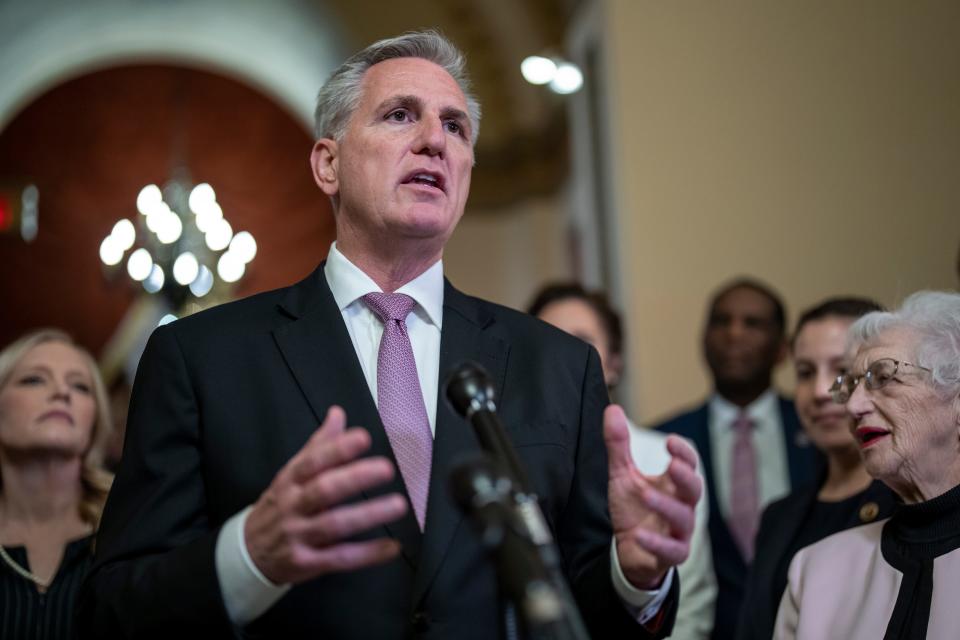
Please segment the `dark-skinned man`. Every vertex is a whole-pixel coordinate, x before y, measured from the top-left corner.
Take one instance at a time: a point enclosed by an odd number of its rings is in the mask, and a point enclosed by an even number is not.
[[[703,404],[657,425],[656,429],[681,435],[695,442],[703,461],[708,490],[710,516],[709,531],[718,586],[713,640],[733,639],[761,510],[766,504],[787,494],[791,489],[813,479],[817,466],[817,455],[804,438],[792,402],[778,395],[772,387],[773,371],[787,354],[785,309],[779,297],[768,286],[754,279],[740,278],[721,287],[711,298],[703,334],[703,354],[713,379],[713,394]]]

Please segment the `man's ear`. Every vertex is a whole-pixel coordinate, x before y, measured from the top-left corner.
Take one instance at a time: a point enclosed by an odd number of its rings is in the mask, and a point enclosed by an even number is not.
[[[330,197],[336,196],[339,191],[339,150],[337,142],[329,138],[322,138],[316,141],[311,153],[310,162],[312,171],[315,181],[323,192]]]

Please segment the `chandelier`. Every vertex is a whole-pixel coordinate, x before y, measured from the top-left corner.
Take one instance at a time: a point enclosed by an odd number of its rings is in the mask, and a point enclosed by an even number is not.
[[[234,232],[217,201],[214,189],[207,183],[192,185],[182,169],[161,188],[152,183],[140,189],[135,205],[140,215],[118,220],[100,245],[99,258],[109,271],[117,272],[126,257],[126,273],[132,281],[139,284],[146,293],[163,295],[174,311],[181,312],[190,305],[199,308],[206,305],[196,303],[213,291],[223,297],[244,275],[248,264],[254,259],[257,249],[256,241],[248,231]]]

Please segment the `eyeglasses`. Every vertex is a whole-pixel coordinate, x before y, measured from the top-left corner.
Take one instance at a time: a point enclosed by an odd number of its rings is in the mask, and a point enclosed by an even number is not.
[[[864,380],[866,390],[874,391],[881,389],[894,379],[901,367],[909,367],[929,372],[928,368],[891,358],[882,358],[872,362],[862,376],[855,376],[848,373],[838,376],[830,389],[831,396],[836,403],[845,404],[853,393],[860,381]]]

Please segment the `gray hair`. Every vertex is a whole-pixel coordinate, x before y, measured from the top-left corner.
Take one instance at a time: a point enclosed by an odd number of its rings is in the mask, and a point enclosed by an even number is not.
[[[934,386],[948,396],[960,391],[960,294],[951,292],[921,291],[909,296],[898,310],[873,312],[863,316],[850,327],[848,334],[850,348],[856,349],[877,337],[880,333],[896,328],[905,328],[916,332],[919,336],[916,351],[917,364],[931,370]]]
[[[479,102],[471,91],[471,84],[465,68],[465,57],[449,40],[435,30],[409,32],[397,37],[381,40],[372,44],[349,58],[334,72],[318,92],[315,116],[315,131],[317,138],[330,138],[340,141],[345,133],[351,116],[359,104],[362,93],[362,81],[367,70],[376,64],[390,59],[411,57],[424,59],[440,66],[457,82],[466,99],[468,115],[471,123],[471,142],[475,145],[479,131],[481,112]]]

